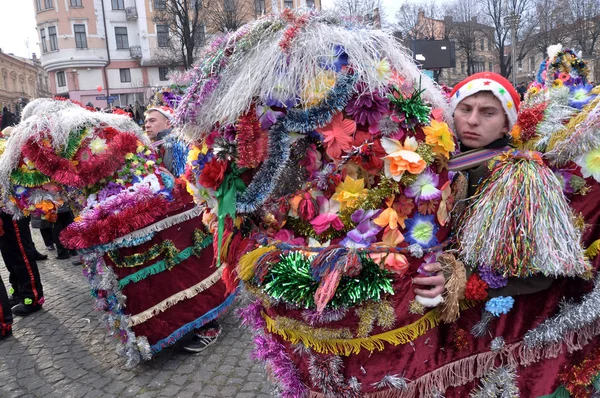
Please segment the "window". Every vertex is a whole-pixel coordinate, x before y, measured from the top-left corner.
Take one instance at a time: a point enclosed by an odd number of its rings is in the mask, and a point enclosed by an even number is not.
[[[66,85],[65,72],[63,71],[61,71],[56,73],[57,83],[58,87],[65,87]]]
[[[168,26],[166,25],[157,25],[157,35],[158,47],[168,47],[169,45],[169,33]]]
[[[169,68],[167,67],[159,67],[159,80],[162,81],[167,81],[168,79]]]
[[[255,11],[256,17],[258,17],[265,14],[266,13],[266,9],[265,0],[255,0]]]
[[[42,5],[42,0],[36,0],[37,10],[38,12],[43,10]]]
[[[491,51],[491,44],[492,40],[488,38],[487,45],[487,50],[490,51]]]
[[[306,0],[306,6],[310,8],[315,8],[315,4],[314,0]]]
[[[534,71],[535,69],[535,60],[534,56],[530,56],[529,61],[529,69],[530,71]]]
[[[58,45],[56,27],[53,26],[48,28],[48,32],[50,44],[50,51],[57,51],[58,49]]]
[[[522,68],[522,60],[518,60],[517,65],[518,69],[521,70]]]
[[[465,72],[465,63],[463,62],[461,62],[461,74],[464,74]]]
[[[51,0],[36,0],[37,10],[39,11],[43,11],[45,10],[54,8],[53,5],[53,1]]]
[[[480,42],[480,50],[483,51],[485,47],[485,39],[481,39]]]
[[[154,0],[154,9],[157,10],[162,10],[166,8],[166,0]]]
[[[70,0],[70,6],[73,7],[83,7],[82,2],[82,0]]]
[[[40,31],[40,35],[42,48],[42,53],[47,53],[48,51],[47,46],[45,29],[43,27]]]
[[[129,67],[124,69],[119,69],[120,73],[120,81],[123,83],[127,82],[131,82],[131,76]]]
[[[492,62],[488,62],[488,70],[492,72],[493,72],[493,64]]]
[[[293,0],[284,0],[284,8],[293,8]]]
[[[76,43],[76,48],[83,49],[87,48],[87,43],[85,25],[79,24],[75,24],[74,26],[73,24]]]
[[[112,0],[112,9],[115,10],[123,10],[125,9],[124,4],[124,0]]]
[[[115,27],[115,33],[117,49],[129,49],[128,40],[127,28],[125,27]]]
[[[44,0],[45,5],[45,9],[50,9],[54,8],[53,3],[53,1],[51,0]]]
[[[196,29],[194,33],[194,40],[196,45],[199,46],[204,46],[205,42],[205,29],[206,29],[204,24],[201,24],[196,27]]]

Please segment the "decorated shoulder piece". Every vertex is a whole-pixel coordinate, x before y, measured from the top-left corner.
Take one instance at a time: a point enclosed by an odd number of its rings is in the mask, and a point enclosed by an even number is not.
[[[350,25],[331,16],[314,13],[295,13],[289,10],[280,15],[264,17],[210,44],[195,70],[195,79],[176,112],[184,136],[196,146],[190,153],[186,178],[194,195],[216,205],[213,211],[217,218],[216,262],[224,266],[223,277],[240,278],[248,292],[258,300],[244,311],[248,323],[258,326],[265,334],[257,339],[257,356],[269,362],[280,381],[284,396],[306,396],[310,390],[333,397],[389,390],[388,378],[373,369],[384,354],[369,356],[369,352],[385,350],[397,358],[428,339],[421,337],[441,321],[438,310],[427,309],[413,293],[412,278],[428,273],[422,268],[435,260],[450,243],[448,222],[453,203],[446,164],[456,142],[443,117],[449,115],[444,97],[434,83],[422,75],[394,38],[383,32]],[[447,299],[451,321],[458,313],[461,290],[458,282]],[[448,271],[460,273],[463,264],[446,259]],[[341,373],[344,366],[352,376],[346,379]],[[300,342],[299,352],[291,346]]]

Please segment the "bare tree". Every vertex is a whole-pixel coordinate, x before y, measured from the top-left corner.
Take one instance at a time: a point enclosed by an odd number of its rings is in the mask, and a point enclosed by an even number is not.
[[[208,4],[207,18],[210,26],[216,30],[222,32],[229,32],[237,30],[247,22],[254,17],[255,13],[254,8],[254,3],[243,0],[211,0]]]
[[[476,0],[457,0],[447,8],[447,16],[445,22],[447,33],[456,43],[457,51],[461,51],[467,64],[467,75],[475,73],[475,63],[478,58],[476,44],[485,33],[483,27],[478,21],[482,14],[479,4]]]
[[[203,36],[205,27],[204,23],[206,7],[201,0],[169,0],[155,1],[155,11],[153,16],[153,20],[161,31],[157,31],[158,46],[162,50],[157,53],[156,61],[164,64],[177,65],[183,65],[186,69],[192,66],[194,60],[195,50],[203,46]]]
[[[402,37],[406,40],[421,39],[440,39],[445,38],[447,32],[443,27],[444,23],[440,19],[442,15],[442,9],[432,0],[421,3],[415,3],[407,2],[401,5],[395,15],[395,21],[394,26],[395,30],[402,33]]]
[[[596,0],[573,0],[569,2],[571,10],[571,19],[573,23],[571,30],[573,45],[577,46],[586,53],[592,54],[600,37],[600,1]]]
[[[385,23],[385,12],[382,4],[382,0],[334,0],[334,8],[338,13],[342,15],[354,17],[362,21],[367,22],[373,21],[375,14],[375,10],[378,10],[379,14],[378,16],[382,24]]]
[[[506,49],[508,45],[517,44],[516,51],[516,61],[523,60],[530,51],[533,45],[531,37],[535,32],[535,19],[532,13],[534,6],[534,0],[485,0],[483,11],[488,23],[492,25],[494,29],[494,40],[500,66],[500,71],[501,75],[508,78],[512,72],[512,56],[505,54]],[[516,37],[510,37],[511,28],[509,20],[510,16],[518,16],[516,27]],[[521,42],[523,45],[518,45],[517,41]]]
[[[531,46],[543,54],[545,54],[548,46],[560,43],[565,43],[570,34],[565,22],[565,17],[570,11],[565,3],[559,0],[536,0],[534,6],[534,20],[536,25],[535,29],[535,33],[531,35]]]

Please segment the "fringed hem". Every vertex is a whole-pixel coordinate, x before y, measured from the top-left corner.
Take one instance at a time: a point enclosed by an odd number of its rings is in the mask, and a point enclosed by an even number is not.
[[[529,349],[524,346],[522,341],[506,346],[503,350],[496,352],[491,351],[464,358],[441,367],[409,383],[407,389],[402,391],[394,389],[364,394],[365,398],[411,398],[417,396],[424,396],[432,391],[444,392],[450,387],[460,386],[486,375],[496,367],[498,361],[510,367],[526,367],[543,359],[556,358],[564,348],[570,353],[581,349],[592,340],[595,336],[600,335],[600,320],[576,332],[569,333],[562,342],[538,348]],[[327,398],[322,393],[311,391],[308,398]]]
[[[185,335],[193,330],[201,327],[211,321],[221,316],[233,303],[236,296],[239,291],[239,287],[235,292],[228,296],[226,300],[218,306],[208,312],[194,321],[187,324],[181,327],[164,339],[159,340],[158,342],[151,346],[152,353],[155,354],[179,340]]]
[[[99,252],[105,252],[111,250],[127,247],[131,247],[139,245],[152,239],[156,233],[171,227],[174,225],[190,220],[199,216],[204,212],[204,208],[199,207],[195,207],[191,209],[164,219],[123,236],[115,239],[107,244],[99,245],[84,249],[81,250],[82,253]]]
[[[183,300],[192,298],[211,287],[220,280],[223,269],[219,268],[211,275],[197,284],[191,287],[173,295],[148,309],[140,313],[131,316],[129,320],[129,326],[132,327],[142,323],[163,312]]]

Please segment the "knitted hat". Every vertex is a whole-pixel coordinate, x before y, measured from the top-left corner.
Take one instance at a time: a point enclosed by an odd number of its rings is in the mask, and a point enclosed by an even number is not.
[[[156,111],[160,113],[164,116],[170,121],[172,122],[174,119],[175,113],[173,109],[167,106],[158,106],[154,107],[151,107],[146,110],[146,114],[152,111]]]
[[[450,106],[453,113],[457,106],[463,99],[482,91],[489,91],[499,100],[508,118],[510,129],[516,123],[518,110],[520,103],[520,99],[519,95],[511,83],[505,78],[498,74],[491,72],[481,72],[470,76],[459,83],[454,87],[450,94]]]

